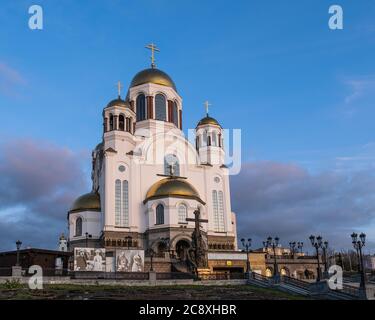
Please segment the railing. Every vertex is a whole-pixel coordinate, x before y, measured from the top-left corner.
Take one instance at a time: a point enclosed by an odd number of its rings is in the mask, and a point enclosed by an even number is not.
[[[255,272],[252,272],[252,277],[253,279],[265,282],[268,282],[269,283],[271,279],[271,278],[260,274]]]
[[[310,283],[297,279],[286,276],[282,276],[281,278],[281,282],[288,284],[290,284],[297,287],[308,290],[310,285]]]
[[[78,279],[99,279],[120,280],[148,280],[149,278],[149,273],[147,272],[93,272],[81,271],[77,271],[73,273],[73,278]]]
[[[359,297],[360,293],[360,289],[352,286],[343,284],[343,289],[336,289],[335,291],[344,293],[355,297]]]

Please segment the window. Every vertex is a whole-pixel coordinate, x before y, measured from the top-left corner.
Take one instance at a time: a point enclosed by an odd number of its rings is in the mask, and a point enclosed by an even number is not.
[[[224,232],[225,230],[224,217],[224,205],[223,192],[221,191],[217,192],[216,190],[213,190],[212,196],[213,200],[213,204],[214,222],[214,230],[217,232]]]
[[[121,131],[125,131],[125,119],[123,115],[120,115],[119,118],[119,130]]]
[[[124,180],[123,182],[122,199],[122,217],[121,225],[124,226],[129,226],[129,196],[128,185],[128,181]]]
[[[186,223],[187,213],[187,206],[184,204],[180,204],[178,208],[178,222],[181,223]]]
[[[117,179],[115,182],[115,222],[116,226],[118,226],[120,225],[121,215],[121,181]]]
[[[161,204],[159,204],[156,208],[156,225],[159,225],[164,224],[164,206]]]
[[[131,132],[131,118],[128,118],[127,116],[126,121],[126,130],[127,132]]]
[[[219,227],[218,226],[219,217],[218,219],[218,200],[217,191],[215,190],[213,190],[212,195],[213,206],[214,220],[214,230],[217,231],[218,231]]]
[[[177,103],[175,102],[173,102],[173,106],[172,113],[173,123],[174,123],[177,128],[178,126],[178,110]]]
[[[82,236],[82,219],[83,218],[79,217],[76,219],[75,230],[75,236]]]
[[[166,155],[164,159],[164,174],[167,175],[172,175],[171,169],[173,171],[173,175],[176,176],[180,176],[180,169],[179,162],[178,158],[174,155],[172,154],[168,154],[170,155]]]
[[[141,121],[146,119],[146,103],[145,96],[144,94],[140,94],[137,98],[136,103],[136,111],[137,121]]]
[[[218,224],[219,230],[217,231],[223,232],[225,231],[224,216],[224,204],[223,193],[224,192],[220,191],[218,193],[219,214],[218,217],[219,219]]]
[[[115,182],[115,224],[116,226],[125,227],[129,226],[129,198],[128,181],[125,180],[121,182],[118,178]]]
[[[158,120],[166,121],[166,100],[163,94],[157,94],[155,97],[155,119]]]
[[[109,125],[109,129],[110,131],[114,130],[114,117],[111,113],[110,116]]]

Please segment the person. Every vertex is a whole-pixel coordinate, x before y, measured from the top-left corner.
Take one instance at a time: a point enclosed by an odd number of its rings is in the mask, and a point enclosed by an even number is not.
[[[85,254],[83,250],[78,250],[77,249],[78,253],[76,257],[75,270],[78,271],[85,271],[87,266],[87,260],[85,256]]]
[[[95,255],[93,261],[94,262],[93,267],[93,271],[103,271],[103,258],[102,258],[100,250],[96,250],[95,253]]]
[[[117,263],[117,271],[122,272],[128,272],[129,270],[129,262],[124,251],[119,255]]]
[[[143,263],[142,258],[139,254],[138,252],[134,255],[133,259],[132,272],[142,272],[143,267]]]

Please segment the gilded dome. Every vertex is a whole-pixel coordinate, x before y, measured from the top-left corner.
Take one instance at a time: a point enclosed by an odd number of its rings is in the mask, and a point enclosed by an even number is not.
[[[214,125],[219,126],[221,127],[217,120],[207,115],[207,116],[200,120],[197,126],[198,127],[202,125]]]
[[[115,106],[126,107],[130,108],[130,106],[129,102],[126,101],[121,99],[119,96],[118,98],[111,101],[107,104],[107,108]]]
[[[131,80],[130,88],[147,83],[152,83],[169,87],[172,87],[177,93],[177,90],[175,84],[168,74],[158,69],[154,68],[151,68],[141,71],[135,75],[132,81]]]
[[[94,192],[92,192],[83,195],[76,199],[73,204],[69,212],[71,213],[85,211],[101,211],[100,197],[98,193]]]
[[[172,197],[193,199],[205,204],[201,199],[196,189],[188,182],[184,179],[172,177],[166,178],[159,181],[154,184],[148,191],[145,198],[144,203],[149,200],[168,197]]]

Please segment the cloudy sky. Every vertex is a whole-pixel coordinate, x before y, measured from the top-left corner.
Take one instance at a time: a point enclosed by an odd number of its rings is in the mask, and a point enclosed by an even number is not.
[[[208,99],[212,102],[211,113],[225,128],[242,130],[242,169],[240,174],[231,178],[233,211],[237,212],[240,236],[253,237],[258,246],[267,235],[278,235],[285,245],[291,240],[307,242],[311,233],[320,234],[339,250],[350,246],[350,233],[354,230],[368,233],[368,250],[375,251],[375,136],[374,132],[375,102],[375,3],[370,0],[355,1],[339,0],[344,10],[344,30],[333,31],[328,28],[328,10],[330,3],[324,0],[253,1],[181,1],[157,0],[37,1],[44,8],[44,30],[35,32],[28,28],[28,9],[35,1],[19,0],[3,0],[0,7],[0,117],[0,250],[11,249],[19,237],[26,246],[55,248],[59,233],[66,231],[66,212],[75,196],[90,190],[90,151],[101,139],[101,112],[106,103],[116,96],[115,83],[120,79],[126,88],[134,74],[149,65],[148,52],[144,49],[145,43],[156,42],[162,51],[157,57],[158,67],[170,74],[184,100],[184,129],[193,128],[204,113],[202,102]]]

